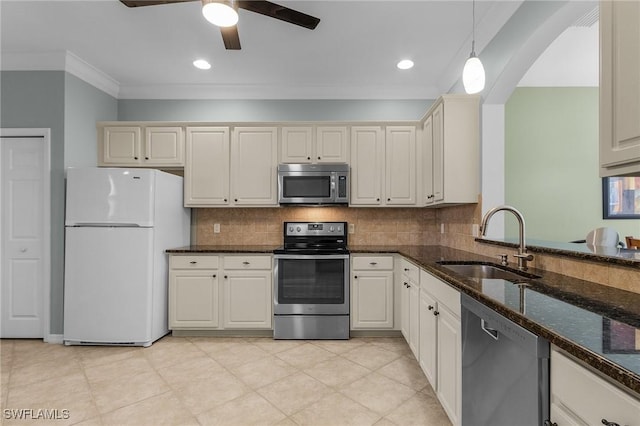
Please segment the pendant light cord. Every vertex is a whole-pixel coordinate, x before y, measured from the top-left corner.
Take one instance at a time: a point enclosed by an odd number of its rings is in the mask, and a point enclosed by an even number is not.
[[[472,56],[476,56],[475,51],[475,0],[472,0],[472,49],[471,54]]]

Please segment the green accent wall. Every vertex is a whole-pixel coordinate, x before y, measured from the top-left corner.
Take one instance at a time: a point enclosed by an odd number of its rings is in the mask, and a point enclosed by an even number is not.
[[[605,226],[614,228],[623,240],[625,235],[637,235],[640,231],[640,220],[602,220],[602,182],[599,176],[598,143],[598,87],[537,88],[529,87],[518,87],[512,94],[505,107],[505,203],[515,207],[523,213],[526,221],[528,239],[565,242],[583,239],[590,230]],[[517,237],[517,222],[509,217],[505,222],[505,234],[507,238]]]

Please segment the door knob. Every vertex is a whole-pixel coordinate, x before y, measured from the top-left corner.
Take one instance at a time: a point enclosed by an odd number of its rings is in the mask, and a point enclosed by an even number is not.
[[[22,248],[21,247],[20,252],[24,253],[27,252],[27,248]]]

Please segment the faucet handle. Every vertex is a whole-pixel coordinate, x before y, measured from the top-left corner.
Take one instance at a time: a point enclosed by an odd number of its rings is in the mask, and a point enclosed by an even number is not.
[[[531,261],[534,259],[533,255],[529,254],[514,254],[513,256],[517,258],[523,259],[527,261]]]
[[[508,254],[501,254],[497,256],[501,261],[501,265],[506,266],[508,265]]]

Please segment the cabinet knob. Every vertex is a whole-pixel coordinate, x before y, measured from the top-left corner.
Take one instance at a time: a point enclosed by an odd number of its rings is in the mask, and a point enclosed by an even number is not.
[[[606,419],[603,418],[601,421],[602,424],[606,426],[620,426],[619,424],[614,422],[610,422]]]
[[[238,201],[237,197],[236,199],[234,199],[235,202],[239,202]]]
[[[311,157],[307,157],[307,160],[311,160]]]
[[[359,276],[354,276],[354,279],[357,279],[358,277]]]
[[[559,425],[555,422],[551,422],[550,420],[545,420],[544,422],[544,426],[557,426]]]
[[[430,311],[434,309],[434,306],[430,305],[428,305],[428,310]]]
[[[226,279],[229,277],[226,275],[224,275],[224,278]]]
[[[376,201],[379,202],[380,200],[380,198],[377,198]]]
[[[404,268],[405,273],[406,272],[410,271],[410,269],[408,268]]]
[[[434,313],[434,316],[438,316],[440,314],[439,311],[434,311],[433,315]]]
[[[149,157],[145,157],[145,160],[149,160]]]
[[[387,198],[387,201],[391,201],[391,198]]]
[[[218,276],[215,274],[213,274],[212,277],[215,278]]]
[[[134,156],[134,160],[138,160],[138,159],[137,155],[135,158]]]
[[[222,201],[227,202],[228,201],[227,198],[223,198],[225,199]]]
[[[319,160],[322,158],[319,156],[316,158]]]

